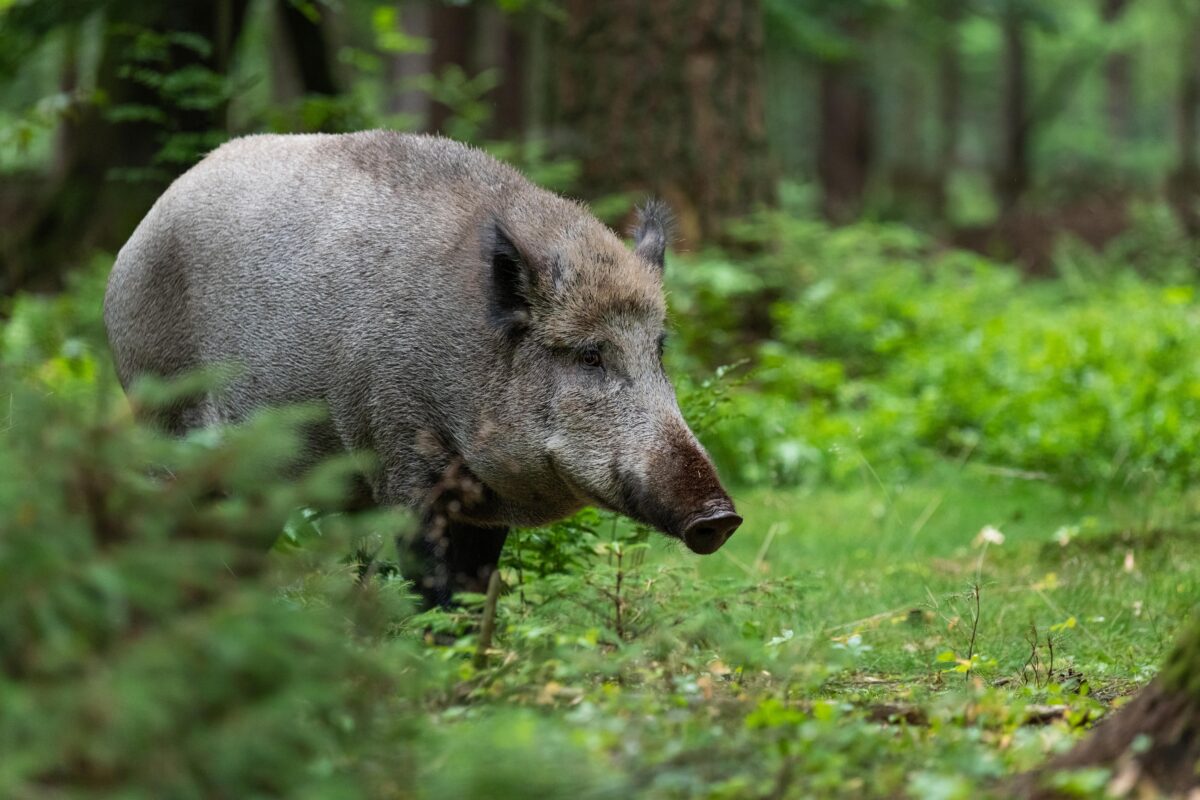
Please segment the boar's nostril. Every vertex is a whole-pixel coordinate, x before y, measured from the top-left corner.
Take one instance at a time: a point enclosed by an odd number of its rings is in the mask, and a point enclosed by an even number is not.
[[[711,554],[720,548],[740,525],[743,520],[739,515],[731,512],[719,512],[692,521],[685,529],[682,535],[685,544],[694,552],[701,554]]]

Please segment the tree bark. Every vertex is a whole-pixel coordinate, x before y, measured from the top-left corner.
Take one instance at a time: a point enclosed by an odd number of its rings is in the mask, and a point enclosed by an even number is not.
[[[478,71],[495,70],[499,77],[499,84],[484,97],[491,110],[485,132],[492,138],[518,140],[523,138],[526,125],[525,111],[528,76],[526,67],[529,44],[525,32],[526,15],[518,12],[506,12],[496,6],[484,5],[479,10],[477,21],[479,39],[475,57]]]
[[[1177,113],[1178,149],[1178,166],[1170,181],[1168,193],[1182,225],[1190,237],[1200,237],[1200,163],[1198,159],[1198,126],[1200,122],[1200,28],[1200,24],[1193,20],[1190,25],[1192,29],[1183,41],[1181,50],[1182,74]]]
[[[298,5],[286,0],[281,0],[281,19],[299,77],[304,94],[335,95],[338,91],[338,81],[330,55],[330,48],[325,27],[320,17],[314,19],[305,14]]]
[[[526,94],[528,81],[527,62],[528,41],[520,21],[511,14],[505,14],[502,22],[500,42],[501,46],[500,64],[501,84],[493,93],[495,108],[492,121],[492,133],[499,138],[522,138],[526,128]]]
[[[1105,87],[1105,108],[1110,137],[1114,143],[1119,144],[1127,140],[1132,133],[1133,105],[1133,84],[1131,55],[1127,50],[1121,49],[1109,54],[1103,67]],[[1129,6],[1130,0],[1102,0],[1101,17],[1109,25],[1119,22]]]
[[[388,107],[390,112],[405,115],[411,119],[414,127],[420,130],[428,129],[431,106],[428,93],[412,86],[412,79],[430,74],[432,61],[430,51],[400,53],[391,58],[389,68],[389,94]],[[401,16],[403,29],[411,36],[427,39],[432,37],[431,24],[432,9],[429,2],[425,0],[413,1],[402,3]]]
[[[1157,678],[1111,718],[1101,723],[1084,741],[1064,755],[1054,759],[1044,767],[1018,780],[1014,795],[1046,799],[1068,796],[1047,787],[1047,778],[1056,772],[1098,766],[1108,767],[1114,770],[1109,789],[1119,797],[1161,796],[1182,797],[1200,789],[1200,668],[1200,615],[1194,615],[1191,623],[1177,643]]]
[[[1014,210],[1030,184],[1030,164],[1029,143],[1030,121],[1028,107],[1027,66],[1027,53],[1025,35],[1025,20],[1018,3],[1011,0],[1005,6],[1002,21],[1002,30],[1004,45],[1004,77],[1002,162],[997,179],[997,188],[1003,212],[1007,214]]]
[[[559,86],[560,115],[571,138],[569,145],[582,157],[584,185],[597,194],[619,191],[650,192],[662,197],[675,209],[681,238],[689,243],[720,238],[725,222],[773,200],[773,187],[767,164],[766,135],[761,77],[763,46],[762,18],[758,0],[619,0],[601,3],[584,0],[567,0]]]
[[[475,47],[478,9],[473,5],[451,5],[440,3],[432,8],[431,29],[433,39],[432,70],[434,76],[440,78],[448,66],[457,65],[469,76],[476,72]],[[443,131],[455,110],[439,102],[434,102],[431,109],[430,128],[433,132]]]
[[[826,219],[838,225],[854,221],[860,214],[873,160],[872,103],[869,88],[857,62],[824,63],[820,68],[819,89],[818,175],[822,193],[822,212]]]
[[[939,216],[945,216],[949,179],[958,162],[962,104],[962,68],[959,38],[960,6],[958,0],[950,0],[942,6],[942,21],[944,28],[938,54],[939,134],[938,194],[937,201]]]

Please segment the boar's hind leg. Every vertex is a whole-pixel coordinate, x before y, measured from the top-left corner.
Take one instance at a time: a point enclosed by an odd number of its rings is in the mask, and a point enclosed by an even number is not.
[[[503,546],[509,532],[509,528],[486,528],[440,518],[432,520],[424,526],[423,535],[417,537],[413,544],[415,559],[413,579],[427,607],[450,607],[455,592],[485,593],[489,577],[496,569]]]

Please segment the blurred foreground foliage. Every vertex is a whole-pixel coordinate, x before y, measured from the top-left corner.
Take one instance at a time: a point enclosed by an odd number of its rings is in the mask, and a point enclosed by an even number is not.
[[[329,503],[341,493],[349,465],[332,462],[298,483],[273,480],[297,446],[296,426],[311,415],[298,411],[274,414],[216,436],[173,441],[136,427],[116,405],[98,399],[85,356],[75,351],[45,363],[29,382],[0,381],[0,555],[0,681],[0,795],[11,798],[110,796],[133,797],[337,797],[386,789],[409,759],[414,658],[408,644],[387,634],[407,603],[401,584],[357,587],[339,551],[322,548],[283,558],[269,557],[284,520],[299,505]],[[368,521],[335,520],[328,525],[330,542],[348,543]]]

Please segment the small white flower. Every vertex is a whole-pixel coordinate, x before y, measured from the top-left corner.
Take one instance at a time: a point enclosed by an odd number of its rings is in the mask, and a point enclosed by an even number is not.
[[[794,633],[792,629],[784,629],[781,635],[773,638],[766,643],[768,647],[778,646],[792,640]]]
[[[1062,526],[1056,530],[1052,537],[1055,542],[1064,547],[1067,546],[1078,533],[1078,526]]]
[[[982,546],[987,544],[998,545],[1002,545],[1005,540],[1005,535],[995,527],[990,525],[985,525],[979,532],[974,541],[975,546]]]

